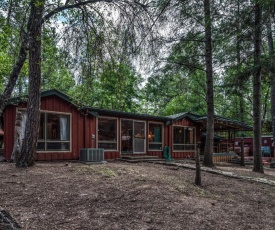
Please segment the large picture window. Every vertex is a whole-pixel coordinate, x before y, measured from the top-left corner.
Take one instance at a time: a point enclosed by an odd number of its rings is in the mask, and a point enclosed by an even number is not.
[[[39,135],[38,140],[37,151],[70,151],[70,115],[64,114],[60,114],[49,112],[44,112],[42,111],[40,115],[40,122]],[[22,138],[24,138],[27,115],[26,111],[22,111]]]
[[[176,151],[182,151],[195,150],[195,129],[194,127],[190,127],[174,126],[173,129],[173,150]]]
[[[98,148],[103,148],[106,150],[117,150],[117,119],[102,118],[98,118]]]
[[[148,138],[149,144],[148,149],[151,150],[162,150],[162,132],[163,128],[162,124],[153,123],[149,123],[149,129]]]

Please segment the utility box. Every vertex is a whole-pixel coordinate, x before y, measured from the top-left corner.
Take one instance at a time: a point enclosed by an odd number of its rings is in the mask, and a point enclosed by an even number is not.
[[[102,148],[84,148],[80,149],[80,155],[79,160],[86,163],[106,163],[106,161],[104,161],[104,149]]]

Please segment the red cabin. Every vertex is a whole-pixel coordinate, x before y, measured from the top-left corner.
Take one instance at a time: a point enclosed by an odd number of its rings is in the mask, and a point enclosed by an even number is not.
[[[39,137],[35,160],[75,160],[79,159],[80,153],[80,149],[87,148],[99,148],[104,149],[104,159],[116,159],[123,155],[150,155],[162,157],[163,150],[165,146],[170,146],[171,157],[175,159],[180,159],[195,156],[196,144],[201,138],[201,133],[205,125],[206,120],[201,116],[190,113],[182,113],[166,117],[108,110],[88,107],[80,108],[74,104],[72,99],[68,96],[61,92],[56,90],[49,90],[41,93],[41,111]],[[16,112],[21,110],[23,119],[22,124],[22,135],[24,139],[24,125],[27,118],[26,107],[27,103],[25,97],[17,97],[11,99],[4,112],[4,155],[7,160],[11,158],[14,142],[14,131]]]
[[[235,138],[234,143],[235,149],[239,150],[241,145],[242,139],[244,143],[245,156],[253,156],[253,137],[242,137],[244,138],[239,137],[237,138]],[[273,136],[269,135],[263,135],[261,138],[261,144],[263,153],[263,156],[266,156],[266,154],[265,152],[264,154],[264,150],[266,147],[269,151],[270,155],[268,154],[267,156],[273,157],[274,157],[273,138]]]

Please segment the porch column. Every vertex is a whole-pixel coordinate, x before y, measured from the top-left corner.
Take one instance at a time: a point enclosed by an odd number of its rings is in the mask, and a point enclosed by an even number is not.
[[[228,131],[228,137],[227,141],[226,152],[230,152],[228,151],[229,147],[228,147],[231,140],[231,133],[229,128]]]
[[[235,148],[236,134],[236,129],[234,129],[234,136],[233,149],[234,153],[235,152]]]

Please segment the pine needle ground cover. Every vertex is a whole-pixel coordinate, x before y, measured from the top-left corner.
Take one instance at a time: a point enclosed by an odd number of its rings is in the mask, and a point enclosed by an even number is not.
[[[16,168],[12,163],[0,163],[0,202],[2,209],[8,212],[23,229],[253,229],[274,229],[275,223],[274,215],[275,211],[275,186],[244,180],[240,180],[219,175],[202,172],[202,187],[194,186],[195,174],[194,170],[170,166],[146,163],[134,164],[114,161],[103,165],[89,165],[68,162],[48,163],[38,163],[33,167],[25,169]],[[250,166],[243,167],[223,165],[216,167],[225,171],[230,171],[241,175],[266,178],[270,180],[275,180],[275,169],[266,170],[264,175],[253,172]]]

